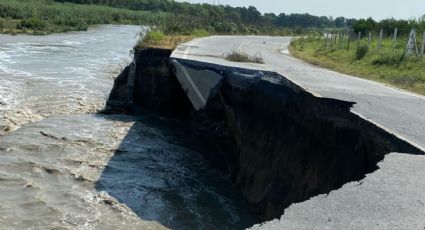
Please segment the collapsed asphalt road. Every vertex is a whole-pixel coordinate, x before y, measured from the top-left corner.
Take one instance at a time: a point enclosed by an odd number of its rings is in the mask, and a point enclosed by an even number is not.
[[[304,63],[284,53],[290,39],[278,37],[236,37],[217,36],[198,39],[178,47],[171,57],[175,65],[182,63],[190,63],[191,68],[208,68],[212,66],[221,66],[225,69],[237,67],[247,69],[276,72],[291,83],[297,85],[307,92],[319,98],[326,98],[353,103],[350,112],[375,125],[398,138],[423,151],[425,144],[425,99],[421,96],[395,89],[373,82],[349,76],[318,68]],[[391,153],[385,156],[384,162],[379,164],[380,169],[368,175],[362,181],[346,184],[341,189],[335,190],[326,195],[320,195],[302,203],[294,204],[287,208],[281,219],[253,227],[263,229],[421,229],[425,227],[425,211],[424,204],[425,198],[422,194],[425,189],[425,185],[422,181],[425,170],[420,167],[425,161],[424,156]],[[232,63],[227,61],[222,58],[233,50],[240,50],[252,55],[262,55],[265,64]],[[206,96],[212,92],[203,95],[204,89],[196,89],[191,97],[190,87],[186,90],[195,108],[199,106],[201,108]],[[179,75],[190,75],[189,71],[184,67]],[[190,79],[188,84],[199,85],[199,80]],[[214,85],[214,80],[208,83]]]
[[[318,97],[329,98],[356,103],[350,111],[372,122],[423,150],[425,149],[425,97],[393,88],[371,81],[338,73],[313,66],[286,54],[291,38],[287,37],[229,36],[214,36],[206,38],[196,39],[180,46],[173,52],[172,58],[217,64],[219,65],[277,72],[292,82]],[[260,55],[264,60],[265,64],[237,63],[224,60],[224,56],[234,50],[240,50],[252,55]]]

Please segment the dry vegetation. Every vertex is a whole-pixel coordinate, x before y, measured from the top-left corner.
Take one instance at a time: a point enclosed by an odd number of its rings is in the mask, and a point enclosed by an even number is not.
[[[232,52],[227,55],[226,55],[225,59],[229,61],[236,62],[257,63],[262,64],[264,63],[263,58],[259,55],[251,56],[244,52],[238,51],[232,51]]]

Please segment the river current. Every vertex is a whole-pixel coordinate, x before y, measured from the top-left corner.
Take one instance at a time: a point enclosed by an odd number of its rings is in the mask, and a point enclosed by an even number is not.
[[[0,229],[230,229],[241,229],[256,222],[255,218],[247,211],[245,203],[223,173],[212,168],[201,154],[177,139],[184,135],[175,122],[148,115],[136,117],[123,115],[99,115],[113,85],[114,78],[131,59],[130,51],[143,27],[106,25],[92,28],[85,32],[75,32],[42,36],[18,36],[0,35]]]

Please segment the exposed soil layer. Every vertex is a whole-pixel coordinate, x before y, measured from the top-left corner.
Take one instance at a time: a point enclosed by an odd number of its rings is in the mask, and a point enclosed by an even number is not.
[[[331,99],[317,98],[279,75],[273,73],[231,68],[180,60],[180,64],[202,75],[202,71],[214,71],[224,78],[218,93],[210,98],[204,110],[198,112],[193,109],[185,93],[181,88],[169,62],[170,50],[152,49],[144,49],[135,54],[134,62],[117,78],[108,103],[107,111],[122,111],[130,113],[142,113],[149,111],[164,117],[179,119],[187,122],[193,142],[208,146],[210,150],[205,156],[213,165],[227,171],[235,185],[252,206],[252,210],[264,220],[268,220],[279,217],[290,204],[304,201],[313,196],[326,193],[339,188],[347,182],[361,180],[365,175],[377,170],[377,163],[383,159],[386,154],[393,152],[423,154],[422,152],[404,141],[350,112],[353,103]]]
[[[190,113],[191,105],[184,92],[179,85],[177,78],[173,74],[168,58],[171,54],[171,50],[163,49],[143,49],[135,53],[133,62],[123,70],[121,74],[116,79],[107,104],[106,111],[110,112],[114,112],[120,111],[128,113],[140,113],[147,110],[156,112],[163,116],[173,118],[188,118]]]

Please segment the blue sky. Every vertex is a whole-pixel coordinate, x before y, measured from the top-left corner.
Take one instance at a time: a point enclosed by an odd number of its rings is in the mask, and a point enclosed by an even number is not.
[[[227,4],[233,6],[248,6],[253,5],[262,12],[287,13],[308,13],[321,16],[343,16],[349,18],[363,18],[371,16],[375,19],[380,19],[392,17],[399,19],[408,19],[414,17],[418,17],[425,14],[425,0],[352,0],[348,1],[342,0],[220,0],[220,4]],[[216,2],[219,0],[176,0],[197,3],[211,3]]]

